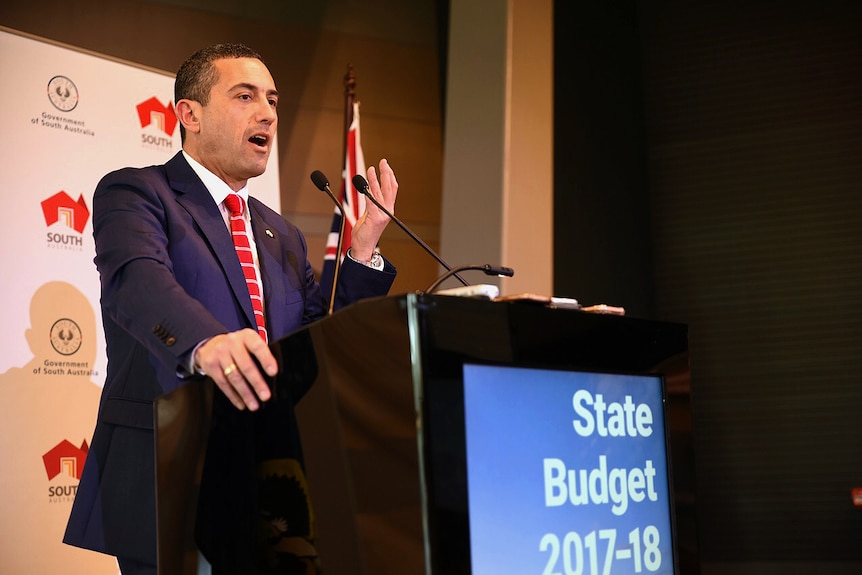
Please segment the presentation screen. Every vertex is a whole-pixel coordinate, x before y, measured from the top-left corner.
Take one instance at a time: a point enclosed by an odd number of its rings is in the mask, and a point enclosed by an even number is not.
[[[464,363],[461,381],[451,377],[427,384],[426,397],[432,407],[425,425],[426,453],[431,479],[428,489],[431,557],[435,573],[580,575],[676,573],[673,534],[672,498],[665,423],[664,381],[660,375],[639,375],[528,368]]]

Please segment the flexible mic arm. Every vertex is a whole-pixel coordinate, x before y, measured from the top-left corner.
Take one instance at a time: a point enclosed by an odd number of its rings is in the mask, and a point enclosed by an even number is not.
[[[427,288],[422,292],[428,294],[433,294],[442,283],[457,272],[462,271],[474,270],[483,271],[486,275],[502,277],[512,277],[514,274],[514,269],[507,267],[496,267],[485,264],[480,265],[462,265],[450,270],[445,273]]]
[[[325,192],[332,200],[342,215],[338,237],[332,283],[329,301],[328,312],[330,316],[333,312],[336,293],[336,288],[341,265],[341,257],[346,217],[345,211],[341,203],[332,192],[327,178],[321,171],[315,170],[310,176],[312,181],[318,189]]]
[[[406,233],[440,264],[448,271],[446,277],[454,276],[465,286],[472,285],[462,278],[457,272],[462,270],[459,268],[455,270],[448,264],[421,239],[409,229],[392,213],[375,198],[370,192],[369,184],[362,175],[358,174],[352,178],[352,182],[355,189],[367,197]]]

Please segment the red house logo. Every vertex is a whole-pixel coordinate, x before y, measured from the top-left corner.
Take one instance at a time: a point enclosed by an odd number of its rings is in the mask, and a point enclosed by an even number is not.
[[[163,105],[157,98],[152,97],[136,106],[139,119],[142,129],[154,123],[159,129],[169,136],[173,136],[178,120],[172,102],[169,101],[167,105]]]
[[[80,195],[76,203],[65,191],[61,191],[41,202],[42,209],[47,226],[51,226],[61,221],[70,228],[73,229],[82,234],[90,214],[82,195]]]
[[[88,450],[88,445],[85,439],[80,448],[76,447],[67,440],[64,439],[47,453],[43,455],[43,461],[47,475],[50,481],[62,473],[70,477],[80,480],[85,460]]]

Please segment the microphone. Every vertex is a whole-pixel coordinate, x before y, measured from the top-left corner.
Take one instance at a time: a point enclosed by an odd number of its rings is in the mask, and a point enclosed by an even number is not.
[[[316,187],[327,194],[335,204],[341,214],[341,222],[338,237],[332,283],[329,301],[328,311],[329,316],[333,313],[336,293],[336,288],[341,265],[341,257],[346,217],[345,211],[341,203],[332,192],[327,178],[320,170],[316,170],[311,173],[311,179]]]
[[[451,270],[449,270],[423,291],[427,294],[433,294],[442,283],[457,272],[461,271],[474,270],[483,271],[486,275],[502,277],[512,277],[515,271],[511,268],[501,266],[497,267],[486,264],[480,265],[465,265],[459,266]]]
[[[370,188],[366,179],[361,174],[356,174],[352,179],[352,183],[355,189],[365,196],[380,209],[406,233],[441,265],[448,271],[444,279],[453,276],[459,280],[465,286],[471,286],[457,272],[462,270],[460,268],[455,270],[447,263],[420,238],[410,230],[407,226],[376,199],[370,192]]]

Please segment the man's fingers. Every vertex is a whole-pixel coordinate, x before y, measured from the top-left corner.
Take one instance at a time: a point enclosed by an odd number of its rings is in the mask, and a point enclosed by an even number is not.
[[[252,336],[247,343],[246,348],[257,360],[260,366],[268,376],[275,376],[278,372],[278,365],[276,360],[268,346],[258,334],[252,330],[249,330]]]
[[[257,400],[264,401],[268,401],[272,395],[268,385],[251,356],[246,353],[244,357],[237,360],[237,368],[235,372],[226,377],[227,379],[241,395],[249,409],[254,410],[258,408]]]
[[[373,190],[373,188],[379,184],[375,168],[372,164],[367,169],[366,173],[369,184],[369,188]]]
[[[240,410],[244,410],[247,406],[241,397],[235,390],[230,382],[223,376],[219,377],[219,376],[214,375],[210,376],[222,392],[235,407]]]
[[[374,178],[379,182],[378,187],[380,201],[390,209],[394,209],[394,203],[398,187],[397,181],[393,170],[386,159],[381,159],[379,165],[379,177]]]
[[[246,329],[213,337],[198,349],[199,363],[215,382],[229,400],[239,409],[257,410],[260,406],[259,401],[268,401],[271,397],[271,391],[255,360],[259,363],[267,375],[274,376],[277,372],[277,362],[266,344],[254,330]]]
[[[369,166],[367,170],[370,192],[376,200],[386,207],[390,212],[394,212],[395,206],[395,200],[397,193],[397,182],[395,179],[394,172],[386,159],[382,159],[379,164],[379,171],[375,170],[375,166]],[[373,202],[366,203],[366,207],[374,212],[378,218],[384,218],[384,212],[373,206]],[[384,225],[390,219],[386,215]]]

